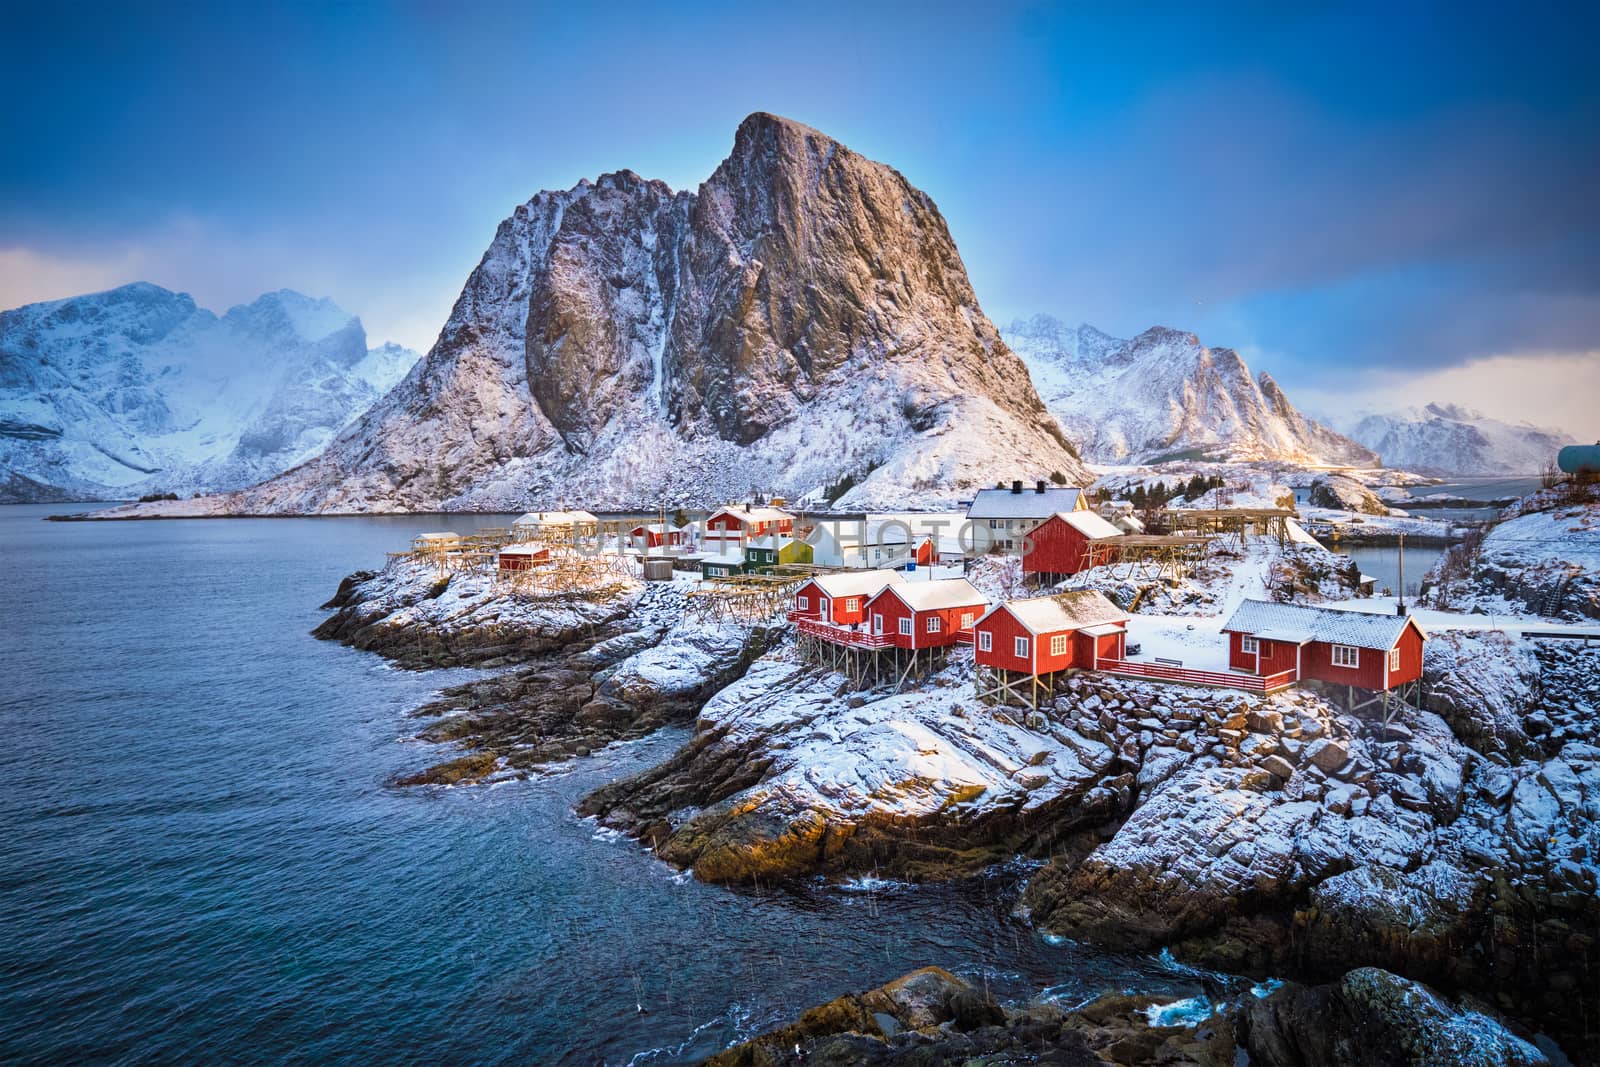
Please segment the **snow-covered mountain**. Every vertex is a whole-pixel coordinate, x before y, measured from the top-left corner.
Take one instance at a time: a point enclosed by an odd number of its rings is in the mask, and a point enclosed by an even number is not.
[[[1362,415],[1349,428],[1350,436],[1380,454],[1385,465],[1431,474],[1456,475],[1535,474],[1553,462],[1560,447],[1574,442],[1572,435],[1554,428],[1508,423],[1454,404],[1431,403],[1419,408],[1409,408],[1391,413]]]
[[[234,489],[276,474],[313,455],[406,373],[418,354],[391,343],[369,350],[361,323],[328,300],[316,300],[284,289],[218,315],[197,307],[192,298],[146,282],[112,290],[0,312],[0,500],[115,499],[168,490],[186,494]]]
[[[712,504],[760,490],[860,507],[948,501],[1003,479],[1086,476],[1028,379],[1027,371],[983,314],[944,221],[931,199],[894,171],[803,125],[757,113],[739,126],[731,154],[696,191],[675,191],[625,170],[557,192],[540,192],[502,222],[431,351],[396,388],[316,459],[249,491],[201,504],[210,511],[235,513],[524,508],[570,501],[601,509],[663,502]]]
[[[1023,358],[1046,405],[1088,459],[1110,463],[1156,462],[1167,459],[1267,460],[1322,464],[1374,465],[1377,457],[1362,445],[1302,415],[1265,371],[1255,377],[1234,349],[1205,347],[1194,334],[1156,326],[1130,340],[1116,339],[1086,324],[1073,328],[1047,315],[1013,322],[1001,336]]]

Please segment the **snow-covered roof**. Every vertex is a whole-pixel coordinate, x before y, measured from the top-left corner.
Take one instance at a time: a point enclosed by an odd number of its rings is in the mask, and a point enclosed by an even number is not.
[[[774,534],[768,534],[749,539],[745,542],[746,548],[769,549],[780,549],[798,540],[790,535]]]
[[[563,526],[589,524],[597,525],[599,520],[593,513],[580,510],[559,510],[529,513],[525,513],[512,526]]]
[[[987,605],[987,598],[964,578],[951,578],[921,582],[898,584],[888,587],[883,591],[896,596],[914,611],[925,611],[968,606]]]
[[[523,555],[544,553],[551,551],[547,545],[539,543],[529,543],[525,542],[505,545],[499,550],[501,555]]]
[[[1110,521],[1115,525],[1126,532],[1135,533],[1142,533],[1146,530],[1144,523],[1137,517],[1131,514],[1123,514]]]
[[[968,519],[1044,519],[1055,513],[1078,510],[1083,491],[1076,487],[1047,487],[1042,494],[1032,487],[1025,487],[1019,494],[1007,489],[984,489],[977,492],[967,513]]]
[[[1077,511],[1059,512],[1055,516],[1089,538],[1119,537],[1125,532],[1093,511]]]
[[[708,520],[724,514],[734,518],[744,524],[751,523],[772,522],[793,519],[793,514],[776,508],[768,507],[760,507],[748,508],[736,506],[726,506],[713,513]]]
[[[702,553],[699,558],[702,565],[708,564],[715,566],[743,566],[745,559],[742,550],[731,550],[720,554]]]
[[[420,534],[414,539],[418,541],[427,541],[431,542],[442,541],[456,541],[460,540],[461,535],[451,532],[431,532]]]
[[[1127,618],[1126,614],[1097,590],[1078,590],[1059,595],[1013,600],[997,606],[985,615],[985,619],[1002,610],[1009,612],[1023,626],[1035,635],[1115,623],[1121,625]]]
[[[1096,637],[1104,636],[1117,633],[1124,632],[1126,627],[1124,623],[1104,623],[1082,628],[1081,632]]]
[[[814,576],[811,580],[823,593],[832,598],[875,595],[888,585],[904,583],[905,579],[900,572],[888,570],[868,570]]]
[[[681,532],[681,528],[670,524],[660,523],[650,523],[633,527],[631,532],[635,532],[641,530],[651,533],[668,533]]]
[[[1416,624],[1412,617],[1339,609],[1324,608],[1246,599],[1223,627],[1223,632],[1241,632],[1272,640],[1313,641],[1384,650],[1392,648],[1408,624]],[[1286,636],[1272,637],[1273,632]]]

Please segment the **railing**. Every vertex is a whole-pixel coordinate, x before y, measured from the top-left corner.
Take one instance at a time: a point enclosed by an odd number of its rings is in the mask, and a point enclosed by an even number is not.
[[[1292,685],[1296,679],[1296,671],[1289,670],[1266,676],[1239,673],[1210,671],[1123,660],[1096,660],[1094,669],[1100,672],[1121,676],[1240,689],[1251,692],[1267,693]]]
[[[850,629],[814,619],[797,617],[797,612],[791,611],[787,617],[795,623],[799,632],[838,644],[861,648],[881,648],[891,645],[891,635],[886,633],[875,634],[863,629]]]

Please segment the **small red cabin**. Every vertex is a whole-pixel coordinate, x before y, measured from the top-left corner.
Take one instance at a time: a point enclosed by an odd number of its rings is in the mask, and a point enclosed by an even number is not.
[[[529,570],[550,561],[550,548],[542,544],[514,544],[501,547],[498,557],[498,569],[501,574]]]
[[[1421,678],[1424,645],[1427,636],[1413,617],[1249,600],[1245,600],[1222,629],[1229,639],[1229,667],[1265,676],[1289,672],[1292,680],[1313,680],[1377,691],[1389,690]]]
[[[685,530],[668,524],[654,523],[652,524],[642,524],[633,528],[629,534],[633,546],[647,548],[682,545],[685,540]]]
[[[1115,553],[1111,547],[1091,543],[1100,539],[1120,537],[1122,531],[1094,512],[1085,510],[1054,514],[1028,532],[1024,539],[1022,561],[1023,573],[1053,576],[1070,576],[1089,568],[1111,562]]]
[[[706,539],[717,540],[740,540],[775,534],[792,537],[794,525],[794,515],[776,508],[766,507],[752,507],[748,508],[728,506],[710,515],[705,523]]]
[[[987,599],[963,577],[919,582],[907,582],[888,585],[868,602],[866,610],[872,635],[884,637],[889,646],[912,650],[947,646],[955,643],[963,632],[969,631],[988,606]]]
[[[802,619],[844,626],[860,623],[866,618],[866,603],[889,585],[903,583],[905,578],[897,571],[873,570],[820,575],[809,579],[796,591],[793,609],[788,617],[795,622]]]
[[[975,662],[982,667],[1042,676],[1067,669],[1093,669],[1100,660],[1122,660],[1126,641],[1126,614],[1097,590],[1080,590],[1056,596],[1011,601],[993,608],[975,624]]]

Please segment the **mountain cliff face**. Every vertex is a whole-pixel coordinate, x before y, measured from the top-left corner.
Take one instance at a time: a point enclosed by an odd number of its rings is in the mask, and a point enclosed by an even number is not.
[[[1142,463],[1169,459],[1268,460],[1318,464],[1375,465],[1378,457],[1366,447],[1300,414],[1270,375],[1253,376],[1242,358],[1233,349],[1205,347],[1195,335],[1157,326],[1128,341],[1114,338],[1090,326],[1070,327],[1045,315],[1013,323],[1003,334],[1007,342],[1026,361],[1045,404],[1088,459],[1110,463]]]
[[[235,513],[521,508],[570,501],[601,508],[672,502],[711,504],[759,490],[859,506],[948,500],[1004,478],[1085,475],[1022,365],[981,311],[947,227],[932,201],[897,173],[800,124],[758,113],[741,123],[731,154],[695,192],[677,192],[625,170],[558,192],[540,192],[505,220],[465,286],[434,348],[397,387],[317,458],[269,482],[211,505]]]
[[[230,490],[271,476],[314,453],[404,374],[417,354],[390,344],[369,352],[360,322],[331,304],[284,290],[218,315],[197,307],[191,297],[147,283],[0,312],[0,500],[112,499],[152,492]]]
[[[1575,441],[1569,434],[1557,429],[1507,423],[1455,404],[1432,403],[1423,407],[1361,417],[1351,428],[1351,436],[1381,454],[1384,464],[1431,474],[1458,475],[1508,475],[1540,473],[1555,457],[1560,448]]]

